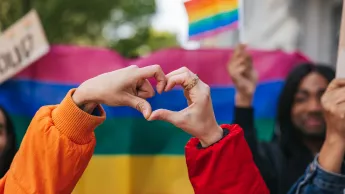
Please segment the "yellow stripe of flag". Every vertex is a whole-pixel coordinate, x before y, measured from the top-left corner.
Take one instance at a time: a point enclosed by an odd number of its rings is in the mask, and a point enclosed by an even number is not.
[[[126,155],[120,156],[100,156],[98,155],[93,157],[88,167],[73,193],[74,194],[155,194],[192,194],[194,193],[188,178],[187,168],[184,156],[166,156],[162,155],[156,156],[130,156]]]

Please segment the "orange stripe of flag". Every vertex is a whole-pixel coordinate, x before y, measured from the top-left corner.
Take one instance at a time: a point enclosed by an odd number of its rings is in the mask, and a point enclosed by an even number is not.
[[[189,23],[192,23],[205,18],[211,17],[217,14],[235,10],[236,9],[238,8],[238,4],[237,0],[193,0],[185,3],[186,7],[188,13]]]

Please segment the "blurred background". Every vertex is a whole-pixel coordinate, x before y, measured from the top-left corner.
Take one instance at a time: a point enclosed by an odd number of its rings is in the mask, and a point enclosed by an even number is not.
[[[70,44],[99,46],[113,49],[125,56],[134,57],[147,54],[153,51],[168,47],[179,46],[189,49],[193,49],[205,46],[226,47],[235,45],[238,41],[238,31],[226,32],[214,37],[196,42],[188,41],[188,16],[184,6],[184,0],[108,0],[90,1],[74,0],[73,2],[66,0],[0,0],[0,31],[5,29],[34,7],[40,16],[50,43],[55,44]],[[334,64],[337,50],[338,34],[341,12],[341,0],[259,0],[247,0],[245,4],[245,33],[249,44],[256,48],[269,49],[300,50],[314,61]]]
[[[239,43],[240,33],[237,27],[214,35],[192,40],[189,33],[191,24],[184,0],[0,0],[0,34],[31,10],[35,9],[38,13],[51,48],[48,54],[24,70],[0,85],[0,104],[7,109],[14,123],[17,139],[19,144],[34,113],[43,105],[59,103],[69,89],[77,87],[84,80],[105,72],[124,67],[130,64],[135,64],[141,67],[152,64],[160,64],[166,73],[185,65],[199,75],[201,79],[211,86],[211,94],[218,123],[232,123],[234,113],[234,98],[235,90],[227,68],[234,47]],[[259,75],[259,80],[253,103],[258,139],[262,141],[271,141],[274,132],[278,97],[286,77],[291,69],[301,62],[312,61],[334,67],[336,62],[342,6],[342,0],[244,0],[244,14],[242,31],[254,62],[254,66]],[[125,194],[188,194],[193,192],[188,179],[184,155],[184,146],[190,137],[173,126],[163,122],[148,123],[137,111],[127,108],[114,108],[106,107],[108,119],[96,130],[97,142],[95,153],[88,168],[76,188],[74,194],[116,193]],[[172,110],[182,110],[186,105],[182,90],[178,89],[155,97],[149,101],[153,108],[168,108]]]

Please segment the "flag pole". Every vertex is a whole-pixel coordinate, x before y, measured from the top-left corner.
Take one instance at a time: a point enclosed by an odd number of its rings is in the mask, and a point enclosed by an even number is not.
[[[239,18],[238,22],[239,36],[239,40],[241,44],[246,44],[245,35],[245,19],[244,14],[245,16],[244,11],[244,0],[238,0]]]
[[[339,78],[345,78],[345,2],[343,2],[342,16],[341,21],[340,33],[338,51],[338,55],[336,69],[336,77]]]

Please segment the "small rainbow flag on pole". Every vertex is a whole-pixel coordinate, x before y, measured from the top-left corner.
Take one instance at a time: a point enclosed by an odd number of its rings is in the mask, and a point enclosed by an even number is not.
[[[189,38],[192,40],[199,40],[208,37],[213,36],[224,31],[233,29],[237,29],[238,25],[239,17],[239,0],[191,0],[184,3],[188,14],[189,20]]]

